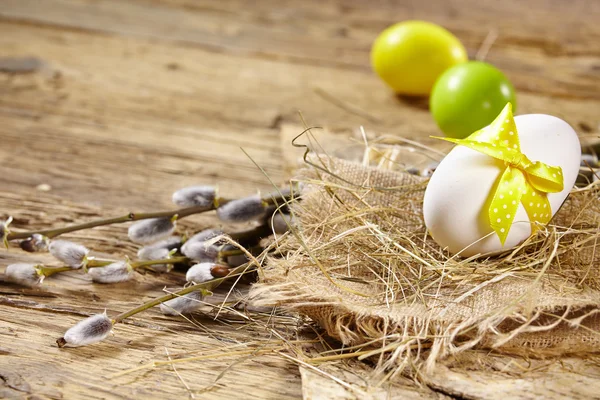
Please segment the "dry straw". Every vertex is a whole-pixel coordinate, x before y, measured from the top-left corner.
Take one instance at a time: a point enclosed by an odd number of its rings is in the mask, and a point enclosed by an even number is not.
[[[521,245],[499,256],[464,259],[448,254],[427,235],[422,216],[422,201],[427,179],[401,172],[407,166],[400,164],[396,146],[382,146],[368,149],[364,164],[314,155],[307,159],[313,167],[303,170],[298,179],[305,183],[302,201],[290,206],[299,227],[279,241],[280,251],[289,253],[286,258],[270,258],[251,294],[256,305],[278,305],[308,316],[353,350],[349,353],[334,355],[330,359],[354,357],[361,359],[377,355],[381,367],[399,372],[413,367],[431,372],[437,362],[451,355],[477,348],[530,356],[556,355],[595,352],[600,346],[600,224],[600,187],[598,183],[574,191],[547,228]]]

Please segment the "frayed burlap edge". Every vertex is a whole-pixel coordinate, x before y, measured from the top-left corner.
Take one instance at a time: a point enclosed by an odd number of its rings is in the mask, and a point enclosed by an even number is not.
[[[522,255],[506,255],[490,260],[459,261],[446,254],[427,237],[421,215],[421,206],[425,180],[408,174],[376,169],[337,159],[321,158],[323,170],[307,169],[297,178],[306,183],[302,201],[292,206],[298,221],[297,228],[279,241],[279,245],[288,255],[285,259],[270,258],[250,296],[257,305],[275,305],[306,315],[326,330],[328,334],[349,346],[366,345],[376,354],[386,352],[385,366],[403,366],[422,364],[430,372],[438,360],[474,348],[493,349],[500,352],[530,356],[552,356],[593,352],[600,346],[600,292],[596,279],[600,257],[594,238],[598,236],[597,190],[590,195],[573,195],[557,217],[563,227],[551,229],[520,251]],[[416,278],[408,275],[423,270],[423,265],[429,266],[426,272]],[[498,267],[483,272],[488,264]],[[582,214],[582,204],[588,208]]]

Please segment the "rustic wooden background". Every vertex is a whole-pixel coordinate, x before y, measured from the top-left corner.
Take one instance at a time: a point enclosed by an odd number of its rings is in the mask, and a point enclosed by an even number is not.
[[[542,112],[562,117],[578,130],[582,138],[598,136],[600,112],[600,0],[535,0],[523,1],[453,0],[411,1],[314,0],[266,1],[156,0],[0,0],[0,217],[15,216],[14,228],[39,227],[87,220],[96,216],[169,207],[170,193],[176,188],[196,183],[218,184],[222,193],[236,196],[270,188],[269,182],[240,150],[241,146],[277,181],[284,181],[297,154],[290,150],[289,136],[303,128],[297,113],[300,109],[309,123],[327,127],[332,133],[327,142],[348,141],[362,124],[370,134],[392,134],[424,139],[438,132],[427,109],[427,100],[393,96],[369,70],[369,46],[379,31],[402,19],[426,19],[452,30],[466,46],[472,59],[490,32],[498,36],[486,59],[501,68],[517,87],[519,113]],[[223,357],[179,365],[178,374],[168,367],[114,378],[114,374],[172,354],[204,354],[268,335],[267,322],[247,326],[231,311],[220,321],[212,321],[210,308],[194,322],[164,318],[154,310],[116,328],[116,335],[103,344],[75,350],[58,350],[53,341],[83,316],[106,309],[117,313],[161,293],[165,280],[146,274],[135,283],[108,287],[89,284],[86,277],[77,274],[48,280],[42,292],[0,285],[0,397],[71,398],[165,398],[169,396],[205,398],[328,398],[340,386],[304,368],[278,355]],[[395,396],[482,398],[529,396],[598,397],[598,369],[582,377],[545,367],[532,381],[506,375],[466,377],[448,372],[427,388],[396,389]],[[125,240],[123,227],[111,227],[70,235],[95,250],[110,254],[133,254],[135,248]],[[11,250],[0,254],[0,269],[17,260],[47,259]],[[194,221],[203,227],[214,223],[209,216]],[[177,276],[165,283],[174,287],[182,282]],[[364,398],[364,391],[347,394]],[[375,391],[383,399],[388,394]]]

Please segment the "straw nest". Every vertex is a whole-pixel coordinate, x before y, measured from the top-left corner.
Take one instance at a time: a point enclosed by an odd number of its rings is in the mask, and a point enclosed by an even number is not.
[[[453,256],[439,247],[427,233],[422,216],[422,201],[427,178],[406,173],[405,150],[396,146],[368,147],[362,163],[314,155],[307,159],[309,165],[297,178],[305,187],[301,202],[293,202],[292,207],[298,226],[276,241],[286,258],[271,258],[261,273],[261,280],[250,293],[256,304],[281,306],[311,318],[346,347],[339,357],[363,359],[376,356],[380,367],[400,372],[409,368],[431,372],[439,361],[472,349],[489,349],[504,353],[531,356],[552,356],[595,352],[600,346],[600,246],[600,182],[574,190],[546,229],[529,238],[523,244],[500,255],[465,259]],[[438,154],[419,149],[422,154],[435,158]]]

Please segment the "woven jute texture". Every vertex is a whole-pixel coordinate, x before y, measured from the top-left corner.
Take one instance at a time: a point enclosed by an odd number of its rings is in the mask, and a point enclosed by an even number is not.
[[[307,316],[324,328],[329,335],[348,345],[369,344],[370,348],[385,350],[387,363],[407,365],[418,361],[431,370],[437,362],[451,354],[475,348],[494,349],[499,352],[535,356],[542,356],[594,352],[600,349],[600,287],[598,279],[600,271],[600,246],[597,250],[599,223],[598,190],[572,193],[548,228],[519,249],[499,256],[469,260],[458,259],[445,252],[427,235],[422,216],[422,201],[427,179],[404,173],[377,169],[338,159],[322,158],[322,169],[306,168],[297,178],[305,182],[302,199],[292,205],[298,226],[278,241],[286,258],[271,258],[262,272],[260,282],[254,286],[251,295],[255,304],[280,306]]]

